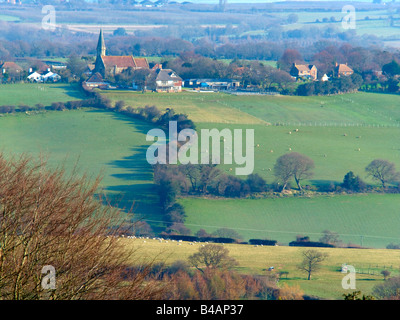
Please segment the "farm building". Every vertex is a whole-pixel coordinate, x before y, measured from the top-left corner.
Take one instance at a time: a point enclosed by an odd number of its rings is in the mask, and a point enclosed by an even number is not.
[[[219,90],[232,90],[236,89],[240,87],[240,82],[239,80],[227,79],[189,79],[184,81],[184,86],[187,87],[204,89]]]
[[[290,73],[291,76],[297,78],[295,79],[300,79],[317,80],[317,69],[315,65],[311,65],[299,64],[293,63]]]
[[[99,72],[104,78],[108,74],[116,75],[130,68],[134,70],[139,69],[149,69],[149,65],[146,58],[135,58],[131,55],[127,56],[106,56],[106,48],[103,33],[101,29],[100,31],[99,38],[97,48],[97,55],[94,69],[91,71],[94,73]]]

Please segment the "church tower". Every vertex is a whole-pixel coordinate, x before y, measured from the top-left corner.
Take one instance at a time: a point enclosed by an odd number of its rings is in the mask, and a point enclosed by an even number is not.
[[[100,29],[100,33],[98,41],[97,50],[97,57],[105,56],[106,54],[106,48],[102,29]]]
[[[97,47],[97,54],[95,62],[95,67],[93,71],[93,73],[99,72],[104,78],[105,75],[105,67],[103,59],[104,56],[105,58],[106,52],[106,48],[102,29],[100,29],[100,32]]]

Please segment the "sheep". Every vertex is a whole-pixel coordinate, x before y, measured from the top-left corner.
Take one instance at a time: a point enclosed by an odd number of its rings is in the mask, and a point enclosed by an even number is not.
[[[275,152],[271,149],[270,152],[271,153]]]

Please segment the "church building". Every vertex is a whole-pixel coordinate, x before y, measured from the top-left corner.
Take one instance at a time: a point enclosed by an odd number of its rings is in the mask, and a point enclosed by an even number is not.
[[[99,72],[103,77],[103,79],[107,75],[112,75],[114,76],[130,68],[134,70],[139,69],[149,69],[149,65],[146,58],[135,58],[131,55],[127,56],[106,56],[106,47],[102,30],[100,30],[100,33],[97,48],[97,54],[95,63],[95,67],[93,73]]]

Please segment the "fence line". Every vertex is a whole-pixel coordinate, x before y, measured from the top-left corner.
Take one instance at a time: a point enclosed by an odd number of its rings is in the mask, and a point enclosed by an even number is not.
[[[292,121],[284,122],[278,121],[280,122],[274,122],[270,124],[273,126],[288,126],[311,127],[344,127],[342,128],[351,127],[376,128],[400,128],[400,123],[390,124],[375,124],[357,123],[335,122],[331,122],[323,121],[325,122],[310,121],[302,122]]]

